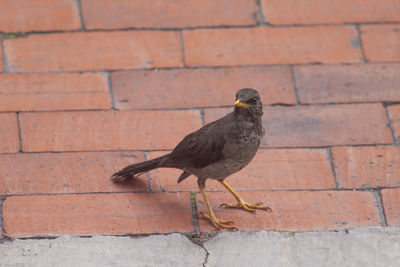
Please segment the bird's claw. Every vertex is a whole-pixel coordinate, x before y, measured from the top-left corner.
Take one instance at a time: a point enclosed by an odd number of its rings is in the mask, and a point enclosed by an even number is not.
[[[255,213],[256,211],[256,209],[263,210],[270,212],[272,212],[271,208],[265,206],[264,207],[262,202],[252,203],[248,203],[242,200],[239,200],[237,204],[231,204],[223,203],[219,206],[221,207],[228,208],[233,208],[242,209],[251,213]]]
[[[213,225],[213,226],[219,230],[222,229],[230,231],[235,231],[239,230],[235,227],[230,225],[234,223],[233,221],[228,221],[217,219],[214,214],[209,215],[202,212],[200,212],[200,215],[202,215],[202,217],[209,220]]]

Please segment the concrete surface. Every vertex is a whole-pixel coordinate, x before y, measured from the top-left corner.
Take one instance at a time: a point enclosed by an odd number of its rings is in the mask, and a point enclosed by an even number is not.
[[[52,266],[74,266],[74,267],[95,266],[201,266],[205,260],[206,256],[205,250],[192,242],[184,236],[179,234],[172,234],[168,235],[156,235],[140,238],[108,236],[94,236],[90,238],[73,237],[65,236],[56,239],[24,240],[17,240],[0,244],[0,266],[39,266],[43,267]]]
[[[136,238],[112,236],[75,237],[65,236],[54,239],[17,239],[0,244],[0,266],[170,266],[231,266],[325,266],[377,266],[394,267],[400,265],[400,228],[388,228],[374,227],[342,231],[293,233],[289,232],[223,232],[200,245],[194,243],[182,234],[156,235]]]

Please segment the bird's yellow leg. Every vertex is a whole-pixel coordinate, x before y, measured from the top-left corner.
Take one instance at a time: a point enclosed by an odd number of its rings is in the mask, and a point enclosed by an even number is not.
[[[222,229],[233,230],[237,230],[234,226],[230,226],[230,224],[233,224],[233,221],[226,221],[217,219],[215,215],[212,210],[204,191],[204,188],[200,187],[199,188],[202,195],[207,208],[209,213],[208,215],[201,212],[201,215],[205,218],[209,220],[213,226],[219,230]]]
[[[256,209],[265,210],[270,212],[272,211],[269,207],[265,206],[264,207],[262,202],[254,203],[248,203],[243,200],[225,181],[219,181],[236,199],[239,202],[236,204],[228,204],[224,203],[220,205],[220,206],[228,208],[235,208],[242,209],[249,212],[254,213],[255,213]]]

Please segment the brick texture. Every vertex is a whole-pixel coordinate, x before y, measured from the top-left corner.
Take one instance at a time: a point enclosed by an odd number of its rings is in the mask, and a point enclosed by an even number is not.
[[[26,1],[4,0],[0,0],[0,7],[1,12],[0,21],[0,32],[19,32],[42,31],[67,30],[75,30],[81,28],[77,3],[75,0],[44,0]]]
[[[387,222],[389,226],[400,226],[400,205],[399,207],[400,199],[400,190],[399,188],[397,189],[383,189],[382,192],[382,199],[386,217]]]
[[[206,193],[217,217],[221,219],[229,220],[233,220],[238,228],[245,231],[262,230],[304,231],[315,230],[328,230],[370,226],[376,226],[380,225],[380,220],[375,198],[371,192],[344,191],[286,192],[240,192],[241,197],[248,202],[262,202],[271,208],[273,212],[258,211],[255,215],[242,210],[227,209],[217,207],[222,203],[233,203],[236,201],[231,194],[227,192],[222,193],[214,192]],[[209,231],[214,229],[204,218],[199,220],[201,230]],[[201,195],[197,193],[196,198],[198,207],[201,211],[207,212]]]
[[[353,65],[327,65],[299,66],[294,68],[295,78],[298,95],[301,103],[320,103],[355,102],[399,101],[400,101],[400,64],[357,64]]]
[[[86,152],[84,153],[34,153],[0,154],[0,191],[0,195],[17,194],[73,193],[96,192],[138,191],[147,192],[147,181],[146,176],[142,176],[137,179],[133,179],[129,184],[120,185],[112,183],[109,179],[110,175],[129,164],[145,160],[142,152]]]
[[[17,118],[16,114],[12,113],[0,113],[0,153],[14,152],[18,152],[19,148],[18,129],[18,125]]]
[[[292,83],[292,79],[289,68],[283,67],[250,67],[246,68],[197,69],[158,70],[160,71],[127,71],[117,72],[112,74],[112,85],[117,109],[123,109],[170,108],[181,108],[210,106],[233,105],[234,100],[237,89],[249,87],[258,89],[264,104],[270,104],[279,103],[292,104],[296,103],[296,99]]]
[[[293,64],[319,62],[327,63],[342,62],[360,62],[362,58],[356,28],[349,26],[300,27],[276,28],[266,27],[239,29],[207,29],[183,31],[186,64],[192,66],[213,66],[269,64]]]
[[[188,193],[157,193],[153,194],[133,193],[126,193],[122,194],[105,194],[63,195],[9,196],[3,204],[3,218],[6,235],[12,237],[20,237],[44,235],[81,235],[104,234],[130,234],[163,233],[189,231],[193,230],[190,206],[190,198]]]
[[[260,190],[303,189],[330,189],[335,188],[334,178],[330,168],[326,150],[308,149],[260,149],[257,153],[255,157],[248,166],[239,172],[231,176],[226,180],[234,189],[241,190]],[[182,171],[171,169],[159,169],[150,172],[151,186],[151,190],[170,191],[176,191],[183,190],[198,191],[197,183],[197,179],[194,175],[188,178],[181,183],[177,185],[177,179]],[[207,179],[206,190],[224,190],[223,186],[215,180]],[[167,152],[150,152],[147,158],[153,158],[164,154]]]
[[[372,147],[336,147],[332,148],[332,154],[335,168],[336,178],[340,188],[357,188],[396,187],[400,186],[400,161],[400,148],[393,146],[374,146]]]
[[[400,61],[400,24],[393,24],[391,25],[362,25],[360,29],[361,29],[361,35],[363,46],[367,60],[371,61],[386,62],[396,62]]]
[[[185,111],[129,111],[119,112],[113,111],[79,112],[58,112],[24,113],[20,114],[22,142],[22,147],[23,151],[70,151],[132,149],[136,150],[141,149],[171,149],[187,134],[201,127],[200,112],[195,110],[189,110]]]
[[[396,0],[385,0],[381,1],[369,0],[338,0],[334,1],[326,0],[302,0],[304,1],[288,0],[283,1],[277,0],[261,0],[262,9],[266,22],[273,24],[316,24],[320,23],[324,24],[339,23],[370,22],[391,22],[400,21],[400,3]]]
[[[122,0],[83,0],[82,4],[85,26],[89,29],[109,29],[132,28],[180,28],[185,27],[208,26],[241,25],[255,25],[253,14],[257,12],[258,8],[255,1],[239,0],[205,0],[201,1],[193,0],[179,0],[172,3],[168,0],[163,0],[155,2],[143,0],[138,1]]]
[[[7,56],[9,71],[20,72],[69,71],[128,69],[135,68],[172,67],[181,66],[181,52],[179,35],[177,32],[155,31],[126,31],[122,32],[97,32],[61,33],[42,35],[33,35],[23,38],[4,40],[5,49]]]
[[[390,106],[387,108],[389,113],[390,118],[392,122],[392,126],[394,130],[394,136],[398,143],[399,141],[400,143],[400,105],[392,105],[394,106]]]
[[[107,109],[111,107],[111,101],[108,93],[107,78],[106,74],[100,73],[68,74],[64,73],[60,74],[5,74],[0,74],[0,111],[18,111],[41,110],[58,110],[81,109]]]
[[[393,142],[390,130],[387,126],[388,122],[384,107],[380,104],[356,104],[354,105],[305,106],[285,107],[264,107],[263,125],[265,129],[266,133],[262,141],[262,147],[293,147],[324,146],[354,144],[387,144]],[[205,123],[207,123],[216,119],[231,111],[230,107],[229,109],[205,109],[204,114]]]

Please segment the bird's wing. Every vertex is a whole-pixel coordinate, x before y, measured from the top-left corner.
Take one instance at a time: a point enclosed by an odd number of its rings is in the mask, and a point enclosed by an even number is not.
[[[196,168],[202,168],[210,164],[223,159],[223,155],[222,151],[226,141],[225,132],[225,117],[221,119],[206,125],[197,131],[188,135],[175,147],[170,156],[168,161],[177,165],[175,167],[186,167],[190,166]]]

